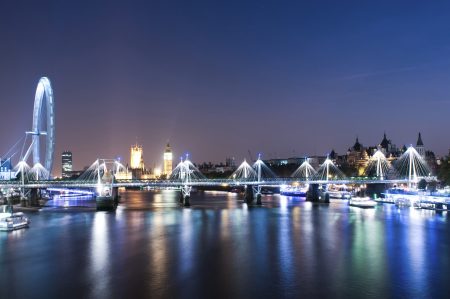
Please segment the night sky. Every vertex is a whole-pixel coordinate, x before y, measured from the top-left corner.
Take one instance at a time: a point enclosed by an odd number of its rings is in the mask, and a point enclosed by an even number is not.
[[[4,1],[0,3],[0,81],[1,95],[0,155],[5,153],[31,126],[35,87],[40,77],[47,76],[52,82],[56,104],[56,133],[55,174],[60,173],[60,153],[66,149],[73,151],[75,169],[79,169],[97,159],[121,156],[128,161],[130,145],[136,142],[143,145],[146,164],[151,167],[161,165],[165,143],[169,140],[177,158],[187,150],[195,161],[224,161],[227,156],[235,156],[238,161],[248,156],[248,149],[255,155],[260,151],[267,158],[325,154],[333,148],[342,155],[359,135],[363,145],[376,145],[381,141],[384,130],[397,146],[416,142],[420,130],[426,147],[440,155],[446,154],[450,145],[450,1],[338,1],[88,1]]]

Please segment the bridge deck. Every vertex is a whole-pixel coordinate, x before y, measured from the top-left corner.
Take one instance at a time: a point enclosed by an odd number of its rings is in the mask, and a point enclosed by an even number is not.
[[[230,179],[217,179],[195,180],[191,181],[186,185],[195,186],[240,186],[244,185],[263,186],[278,186],[296,183],[321,184],[351,184],[355,185],[370,184],[394,184],[409,183],[408,179],[394,179],[386,180],[367,178],[352,178],[341,180],[301,180],[293,178],[280,178],[275,179],[256,181],[238,181]],[[0,188],[16,188],[20,187],[29,188],[49,188],[53,187],[72,188],[93,188],[97,187],[97,182],[88,181],[66,180],[49,180],[47,181],[28,181],[22,186],[21,181],[0,181]],[[113,182],[112,187],[178,187],[186,184],[179,180],[118,180]]]

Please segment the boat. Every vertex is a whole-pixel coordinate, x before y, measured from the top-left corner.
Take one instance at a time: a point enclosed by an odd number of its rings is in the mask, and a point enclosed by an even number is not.
[[[392,188],[383,193],[384,197],[383,202],[388,202],[393,203],[400,207],[412,207],[425,209],[442,210],[450,210],[450,193],[447,189],[434,191],[412,189]]]
[[[330,198],[341,199],[349,199],[352,197],[350,192],[349,192],[345,186],[340,186],[342,187],[334,188],[330,188],[327,190],[327,194],[328,192]]]
[[[21,212],[13,212],[13,209],[11,205],[1,205],[0,208],[0,230],[3,231],[11,231],[19,229],[28,227],[30,223],[30,220]]]
[[[374,208],[377,204],[378,203],[373,200],[372,200],[368,197],[354,197],[350,199],[349,200],[349,206],[351,206],[363,208]]]
[[[292,186],[288,186],[284,185],[280,187],[280,194],[283,195],[288,196],[292,196],[305,197],[308,189],[308,187]]]
[[[380,202],[393,203],[399,206],[409,206],[413,205],[416,200],[418,200],[418,191],[416,190],[412,190],[405,188],[391,188],[387,190],[385,191],[387,192],[382,193],[382,198],[376,199]]]
[[[262,189],[261,192],[261,194],[268,195],[272,195],[275,193],[271,190],[267,189]]]
[[[422,192],[419,197],[419,198],[415,203],[414,207],[425,209],[429,209],[441,211],[450,211],[450,191],[447,187],[446,189],[437,190],[432,192]]]

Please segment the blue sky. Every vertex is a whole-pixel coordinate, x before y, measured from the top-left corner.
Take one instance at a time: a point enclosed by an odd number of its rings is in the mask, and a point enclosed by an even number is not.
[[[194,161],[221,161],[232,155],[239,160],[247,156],[247,151],[260,152],[267,158],[309,154],[325,154],[333,148],[343,154],[357,136],[364,145],[375,145],[380,142],[384,131],[399,146],[415,142],[420,130],[426,147],[440,154],[446,154],[450,145],[449,121],[450,100],[450,3],[446,1],[93,1],[12,1],[0,3],[0,76],[2,119],[0,152],[4,152],[30,128],[35,86],[40,76],[49,76],[55,92],[57,112],[57,156],[65,149],[73,150],[76,168],[81,168],[99,157],[107,158],[120,155],[128,159],[130,144],[137,142],[143,145],[146,165],[160,166],[165,142],[169,139],[177,156],[189,150]]]

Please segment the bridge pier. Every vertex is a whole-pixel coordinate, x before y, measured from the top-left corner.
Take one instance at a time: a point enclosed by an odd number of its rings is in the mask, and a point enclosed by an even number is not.
[[[246,185],[244,194],[245,202],[248,204],[252,204],[254,199],[254,195],[253,188],[251,185]]]
[[[385,183],[376,183],[372,184],[367,184],[366,187],[366,194],[371,198],[380,198],[382,194],[387,188],[387,184]]]
[[[328,193],[327,191],[326,193],[326,185],[323,185],[321,189],[319,184],[309,184],[309,188],[307,192],[306,201],[318,202],[329,203],[330,201],[330,197]]]
[[[190,207],[190,195],[184,195],[184,207]]]
[[[262,201],[261,200],[262,196],[261,193],[257,193],[256,196],[256,204],[258,205],[262,205]]]
[[[30,201],[29,201],[31,206],[37,206],[40,204],[38,203],[39,197],[39,189],[35,188],[31,188],[33,189],[30,189]]]
[[[183,204],[184,207],[190,207],[190,194],[192,187],[186,184],[182,186],[181,189],[179,200],[180,204]]]
[[[100,195],[96,196],[96,207],[97,211],[113,211],[117,208],[119,195],[118,194],[118,188],[113,186],[110,190],[110,194]]]
[[[184,196],[182,191],[180,191],[179,194],[179,203],[182,204],[184,203]]]
[[[307,192],[306,201],[318,202],[319,200],[319,185],[317,184],[309,184],[308,190]]]
[[[112,194],[114,202],[115,207],[117,207],[119,202],[119,188],[117,187],[113,187],[112,190]]]

